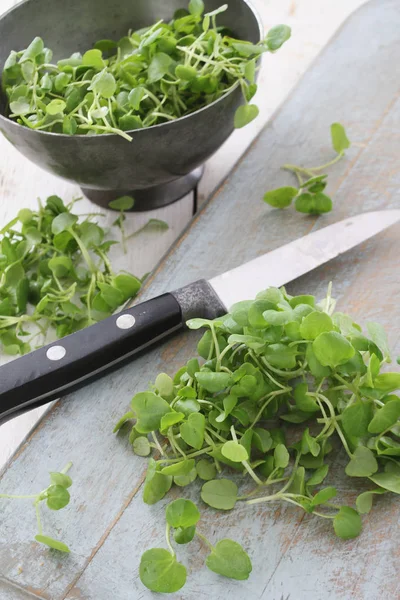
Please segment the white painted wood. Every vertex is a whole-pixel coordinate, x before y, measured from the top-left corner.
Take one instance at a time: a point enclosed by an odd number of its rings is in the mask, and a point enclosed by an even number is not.
[[[266,30],[276,23],[286,23],[292,26],[293,38],[275,55],[266,55],[261,73],[256,101],[260,108],[260,117],[245,129],[235,132],[224,145],[207,163],[205,175],[200,185],[200,201],[204,201],[223,180],[302,75],[314,58],[349,14],[366,0],[275,0],[252,0],[262,19]],[[23,207],[35,207],[37,197],[43,198],[51,194],[57,194],[67,201],[80,195],[79,188],[53,176],[35,166],[16,151],[4,138],[0,138],[0,225],[8,221]],[[130,241],[128,253],[124,256],[119,246],[113,249],[112,257],[116,270],[125,269],[140,276],[152,269],[190,220],[193,201],[190,196],[168,207],[147,213],[128,215],[126,226],[128,233],[137,230],[151,217],[162,219],[169,223],[171,229],[160,234],[148,233],[142,234]],[[45,409],[39,409],[18,418],[0,427],[0,468],[16,449]],[[79,212],[92,212],[97,210],[86,198],[76,207]],[[17,0],[1,0],[0,14],[17,4]],[[109,213],[104,222],[110,224],[115,217]]]

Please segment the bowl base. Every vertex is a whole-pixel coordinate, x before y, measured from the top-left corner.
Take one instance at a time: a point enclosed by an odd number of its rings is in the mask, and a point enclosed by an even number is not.
[[[81,188],[83,193],[89,200],[103,208],[108,208],[111,201],[123,196],[131,196],[135,201],[133,208],[129,212],[139,212],[151,210],[163,207],[177,201],[190,192],[195,189],[204,172],[204,164],[186,175],[169,183],[143,189],[129,190],[101,190],[89,188]]]

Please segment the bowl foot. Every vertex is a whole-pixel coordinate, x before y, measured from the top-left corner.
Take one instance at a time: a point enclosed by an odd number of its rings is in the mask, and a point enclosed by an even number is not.
[[[143,189],[129,190],[101,190],[89,188],[81,188],[85,196],[94,203],[104,208],[109,208],[109,203],[114,200],[122,196],[131,196],[136,201],[130,212],[151,210],[163,207],[180,199],[194,189],[195,189],[204,172],[204,164],[186,175],[169,183]]]

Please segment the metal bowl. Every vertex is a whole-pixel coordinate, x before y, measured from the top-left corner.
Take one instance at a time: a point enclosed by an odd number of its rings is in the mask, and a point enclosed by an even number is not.
[[[167,123],[129,132],[134,141],[129,142],[117,135],[109,134],[94,136],[72,136],[31,130],[5,117],[6,98],[0,96],[0,131],[22,154],[41,167],[80,186],[88,198],[105,207],[112,199],[129,193],[135,197],[135,210],[146,210],[167,204],[180,198],[195,186],[202,172],[202,165],[223,143],[233,131],[233,116],[242,99],[241,90],[237,87],[215,102],[189,115]],[[78,51],[84,52],[100,39],[119,39],[130,29],[137,29],[150,25],[160,19],[170,20],[177,9],[186,5],[186,0],[83,0],[26,0],[0,17],[0,71],[11,51],[25,49],[35,36],[40,36],[53,51],[55,61]],[[229,8],[220,18],[220,22],[234,31],[236,37],[257,43],[262,34],[261,22],[246,0],[229,0]],[[205,0],[206,11],[215,10],[224,0]]]

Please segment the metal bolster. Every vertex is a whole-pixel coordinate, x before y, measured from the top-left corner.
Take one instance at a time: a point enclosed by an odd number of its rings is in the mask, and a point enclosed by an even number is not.
[[[174,291],[172,294],[181,306],[183,319],[184,322],[192,318],[202,318],[213,319],[223,315],[228,311],[220,300],[211,286],[206,280],[200,280]]]

